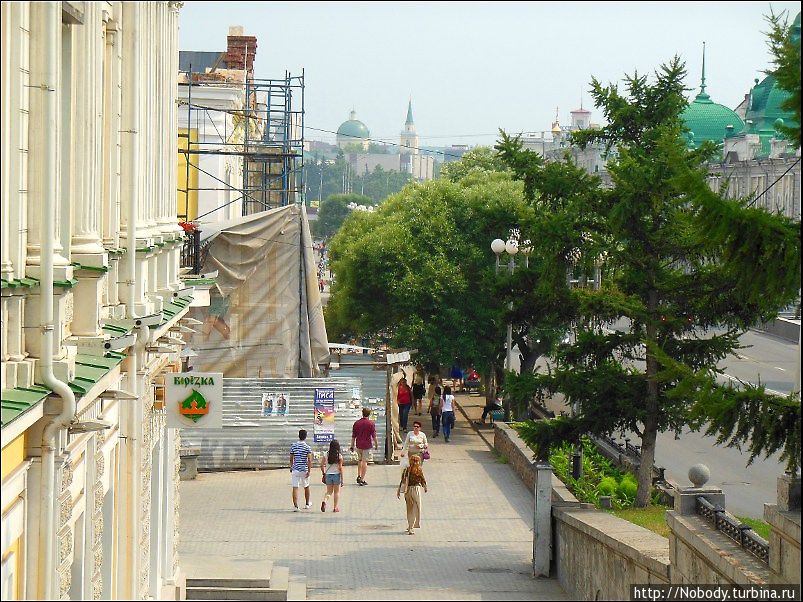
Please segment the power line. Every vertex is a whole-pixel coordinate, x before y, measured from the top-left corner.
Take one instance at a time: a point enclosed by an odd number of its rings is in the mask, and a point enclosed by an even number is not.
[[[785,176],[800,162],[799,156],[789,167],[786,171],[782,174],[759,195],[754,198],[746,207],[751,207],[772,188]]]

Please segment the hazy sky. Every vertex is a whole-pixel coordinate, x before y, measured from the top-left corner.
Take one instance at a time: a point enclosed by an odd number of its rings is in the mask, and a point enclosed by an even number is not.
[[[705,40],[707,89],[713,100],[734,108],[769,64],[763,15],[787,9],[793,19],[799,10],[799,2],[242,2],[186,2],[180,13],[180,50],[223,51],[229,25],[243,25],[246,35],[257,36],[256,77],[283,77],[286,70],[306,73],[306,138],[333,141],[334,135],[316,130],[336,130],[354,107],[374,138],[397,142],[406,117],[408,97],[412,97],[415,124],[423,146],[492,144],[500,127],[512,132],[548,130],[558,107],[561,123],[568,123],[570,110],[580,107],[581,95],[594,120],[601,120],[587,93],[592,75],[604,82],[619,81],[624,73],[650,72],[677,53],[686,62],[688,87],[699,87],[702,45]]]

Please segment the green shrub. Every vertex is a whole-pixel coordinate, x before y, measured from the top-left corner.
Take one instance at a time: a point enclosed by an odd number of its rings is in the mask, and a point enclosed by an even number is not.
[[[622,478],[618,486],[617,491],[618,497],[623,501],[627,501],[631,503],[635,498],[638,487],[637,481],[631,474],[627,473]]]
[[[618,484],[615,478],[610,476],[602,478],[597,489],[599,495],[608,496],[612,497],[617,493]]]

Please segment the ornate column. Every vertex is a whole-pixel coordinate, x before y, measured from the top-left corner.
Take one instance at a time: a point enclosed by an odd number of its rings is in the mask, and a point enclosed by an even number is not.
[[[27,130],[20,133],[28,139],[27,178],[29,192],[27,202],[27,248],[26,275],[37,278],[41,276],[41,224],[44,211],[52,211],[54,225],[53,232],[47,233],[54,238],[53,254],[54,304],[53,324],[56,334],[53,338],[54,372],[58,378],[72,380],[74,373],[74,358],[63,361],[67,351],[63,346],[73,315],[73,296],[70,288],[73,276],[73,268],[62,254],[61,223],[61,173],[63,137],[71,134],[64,128],[63,115],[70,110],[71,96],[69,92],[71,84],[70,54],[72,50],[72,26],[62,26],[57,16],[61,13],[56,2],[30,3],[30,105]],[[28,296],[25,311],[25,327],[35,330],[42,326],[39,319],[40,296],[38,288]],[[31,335],[26,342],[26,349],[32,356],[39,357],[41,353],[41,337]],[[48,103],[55,101],[59,109],[54,114],[47,111]],[[56,169],[55,177],[48,177],[46,169]]]
[[[11,84],[19,70],[12,68],[12,31],[11,7],[10,3],[3,3],[1,9],[2,32],[0,36],[0,44],[2,51],[2,70],[6,76],[1,78],[2,88],[0,92],[0,100],[2,104],[2,142],[0,146],[0,161],[2,165],[2,206],[11,212],[12,203],[18,199],[16,192],[12,201],[10,157],[12,152],[11,133]],[[0,278],[7,280],[13,280],[13,265],[11,261],[11,250],[10,219],[1,219],[2,252],[0,259]],[[6,348],[3,344],[4,353]]]
[[[46,155],[53,144],[58,150],[63,132],[57,119],[53,122],[48,122],[45,110],[47,96],[54,94],[58,102],[62,102],[61,84],[58,67],[49,64],[48,45],[55,45],[57,57],[62,57],[62,29],[48,20],[46,3],[32,3],[30,7],[30,39],[37,42],[30,45],[30,82],[29,127],[27,132],[22,132],[28,139],[28,175],[27,267],[26,273],[37,276],[41,262],[40,227],[45,198],[59,199],[61,192],[57,177],[54,182],[55,190],[45,190],[46,179],[43,175]],[[56,279],[66,278],[69,262],[60,254],[63,248],[59,237],[61,217],[59,203],[54,201],[52,209],[55,213],[54,230],[51,234],[54,238],[54,266],[57,272]]]
[[[108,15],[105,24],[103,75],[103,133],[102,156],[103,161],[102,180],[102,245],[109,250],[109,271],[106,281],[104,304],[105,317],[120,318],[123,308],[120,303],[118,282],[120,278],[120,164],[121,96],[120,92],[121,76],[121,36],[119,30],[119,15]]]
[[[122,236],[127,242],[134,238],[137,249],[148,249],[153,243],[148,227],[143,198],[145,192],[143,174],[148,169],[142,162],[142,148],[145,135],[141,109],[144,98],[143,79],[147,77],[147,66],[142,63],[142,45],[146,42],[140,34],[144,23],[140,17],[144,3],[125,1],[122,5],[123,19],[121,27],[123,34],[121,93],[122,97],[121,126],[121,212]],[[122,260],[119,281],[124,283],[121,293],[126,294],[133,287],[134,308],[128,308],[129,316],[136,312],[142,315],[153,312],[153,305],[146,298],[147,265],[143,253],[137,253],[133,273],[127,260]],[[130,224],[129,209],[133,203],[137,218]]]
[[[168,285],[175,290],[181,287],[179,275],[180,255],[184,237],[183,230],[177,225],[177,196],[178,176],[177,172],[178,146],[178,83],[179,53],[178,34],[179,12],[183,5],[181,1],[171,0],[168,4],[168,24],[170,84],[169,92],[170,102],[170,120],[166,127],[168,138],[167,144],[169,160],[169,171],[166,210],[166,214],[172,221],[175,242],[171,248],[168,266]]]
[[[101,169],[102,124],[100,116],[103,86],[102,59],[105,49],[102,44],[103,23],[99,4],[90,2],[85,5],[84,24],[76,29],[75,36],[78,62],[83,64],[84,69],[75,69],[76,93],[74,117],[76,121],[75,135],[77,144],[73,145],[76,159],[73,163],[75,180],[73,203],[74,218],[71,259],[81,265],[77,272],[79,282],[75,290],[75,301],[82,310],[75,314],[72,325],[73,334],[80,337],[97,338],[101,336],[100,323],[102,307],[102,294],[108,268],[108,257],[101,243],[100,235],[101,199],[102,188]]]

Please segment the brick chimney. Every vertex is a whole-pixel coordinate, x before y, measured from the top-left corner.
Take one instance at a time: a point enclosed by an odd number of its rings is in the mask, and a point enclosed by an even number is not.
[[[243,26],[230,26],[227,41],[227,52],[224,60],[227,68],[244,70],[253,76],[253,67],[257,46],[257,38],[253,36],[245,36]]]

